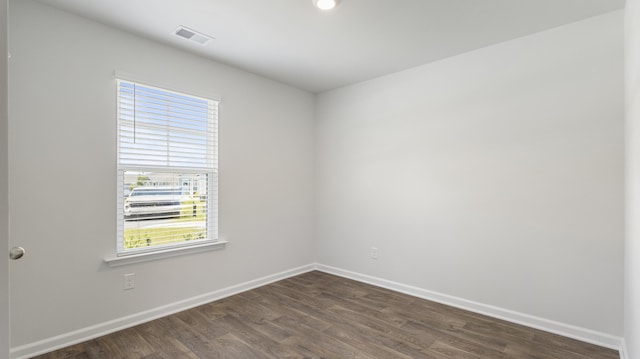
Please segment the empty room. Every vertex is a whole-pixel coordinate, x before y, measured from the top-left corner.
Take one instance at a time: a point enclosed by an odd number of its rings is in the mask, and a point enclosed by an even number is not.
[[[640,139],[640,0],[182,0],[1,0],[0,189],[0,358],[432,358],[640,359]]]

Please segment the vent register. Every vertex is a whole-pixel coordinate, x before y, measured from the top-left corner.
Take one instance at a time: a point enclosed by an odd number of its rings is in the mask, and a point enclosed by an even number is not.
[[[205,45],[214,38],[183,26],[179,26],[175,31],[175,35],[183,38],[197,43],[201,45]]]
[[[214,38],[181,25],[175,30],[174,34],[180,37],[197,43],[204,46],[211,40],[215,39]],[[312,0],[312,3],[318,8],[322,10],[330,10],[337,6],[340,2],[340,0]]]

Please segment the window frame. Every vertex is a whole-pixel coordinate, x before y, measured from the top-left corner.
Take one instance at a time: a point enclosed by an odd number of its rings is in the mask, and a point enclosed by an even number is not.
[[[117,265],[146,260],[149,259],[140,259],[148,256],[161,257],[173,256],[180,252],[191,253],[195,250],[215,249],[227,242],[220,241],[218,235],[218,137],[220,98],[216,96],[205,96],[196,94],[192,91],[182,91],[170,86],[155,84],[149,81],[141,80],[116,72],[114,77],[116,84],[116,113],[117,125],[116,134],[117,144],[116,148],[117,162],[116,168],[117,198],[116,210],[117,226],[115,258],[104,259],[107,263]],[[121,102],[121,86],[122,82],[180,96],[206,101],[208,108],[207,130],[201,133],[206,136],[206,158],[204,166],[193,167],[121,164],[121,157],[122,121],[120,108]],[[206,238],[180,242],[159,244],[153,246],[124,249],[124,222],[125,183],[124,176],[125,171],[154,172],[184,174],[207,173],[206,231]],[[121,259],[128,259],[124,263]]]

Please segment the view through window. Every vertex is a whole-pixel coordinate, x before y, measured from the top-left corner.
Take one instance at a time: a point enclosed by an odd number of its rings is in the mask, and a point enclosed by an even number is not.
[[[216,241],[217,234],[217,101],[118,79],[118,235],[117,246],[119,255],[123,255]]]

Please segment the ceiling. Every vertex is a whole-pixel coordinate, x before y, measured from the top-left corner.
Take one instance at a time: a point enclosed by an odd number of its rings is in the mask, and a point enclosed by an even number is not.
[[[136,34],[313,92],[320,92],[384,75],[501,42],[623,8],[625,0],[343,0],[333,11],[324,11],[314,8],[310,0],[38,0],[43,3],[69,11]],[[203,46],[175,36],[174,32],[180,24],[216,38]]]

